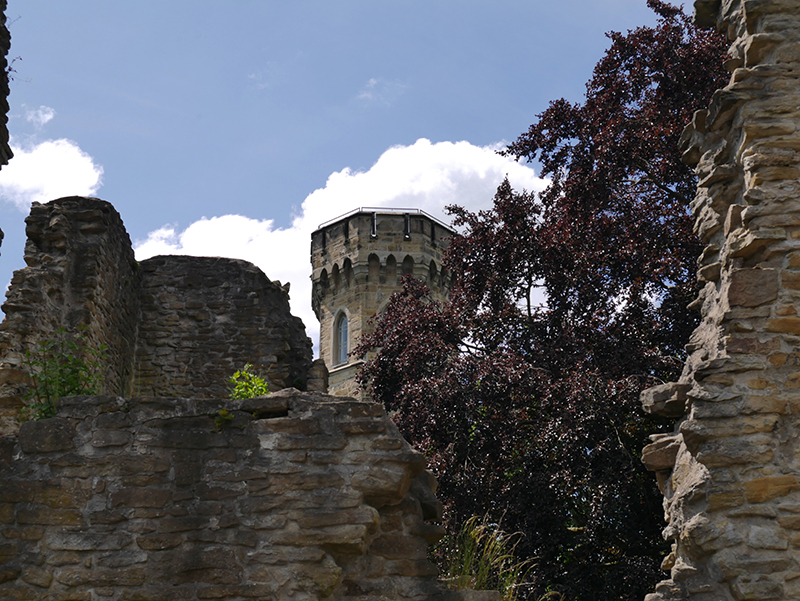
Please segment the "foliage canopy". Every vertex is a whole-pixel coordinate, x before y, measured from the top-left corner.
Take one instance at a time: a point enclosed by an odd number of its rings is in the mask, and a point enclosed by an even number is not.
[[[513,190],[507,181],[497,189],[493,209],[475,214],[457,206],[448,208],[464,234],[452,240],[444,263],[455,281],[448,303],[437,304],[422,283],[408,279],[355,352],[360,356],[377,347],[381,352],[361,370],[361,383],[393,413],[404,435],[428,454],[448,510],[451,532],[475,515],[488,513],[522,535],[515,550],[519,559],[533,559],[531,599],[555,589],[571,600],[642,599],[659,578],[659,564],[665,551],[661,535],[661,500],[652,477],[641,465],[640,452],[649,434],[670,424],[644,415],[637,401],[640,390],[680,375],[684,345],[697,320],[685,307],[695,297],[694,264],[701,247],[693,232],[688,206],[697,182],[691,170],[680,162],[676,142],[694,110],[707,107],[712,91],[724,84],[724,40],[715,33],[697,30],[679,9],[658,0],[647,0],[658,16],[658,25],[610,35],[611,46],[595,68],[583,105],[557,99],[505,152],[517,158],[538,161],[551,184],[538,196]]]

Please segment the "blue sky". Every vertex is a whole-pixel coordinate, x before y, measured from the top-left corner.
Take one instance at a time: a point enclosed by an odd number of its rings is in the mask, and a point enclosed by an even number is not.
[[[72,194],[93,195],[112,202],[120,212],[140,258],[163,252],[234,256],[254,261],[273,279],[292,282],[292,306],[316,341],[317,324],[310,310],[308,252],[310,231],[322,222],[358,206],[415,206],[442,217],[443,205],[456,202],[476,209],[489,204],[496,186],[506,173],[517,188],[540,189],[533,166],[513,164],[493,152],[522,133],[553,98],[580,101],[593,67],[609,43],[604,33],[656,22],[643,0],[292,0],[234,0],[224,3],[201,0],[9,0],[7,15],[12,38],[11,59],[17,57],[10,101],[9,127],[16,158],[0,172],[0,225],[6,234],[0,258],[0,278],[7,283],[13,270],[23,267],[24,222],[30,203]]]

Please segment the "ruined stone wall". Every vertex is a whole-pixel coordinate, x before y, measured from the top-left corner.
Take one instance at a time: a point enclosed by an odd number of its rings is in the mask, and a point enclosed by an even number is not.
[[[699,263],[698,277],[705,287],[691,307],[702,311],[702,321],[687,346],[690,355],[680,381],[644,391],[645,410],[681,418],[674,434],[653,436],[655,442],[644,449],[644,463],[658,473],[668,523],[664,536],[674,544],[663,565],[671,577],[658,585],[647,601],[683,599],[700,600],[800,599],[800,380],[800,88],[800,4],[795,0],[702,0],[695,3],[700,24],[715,25],[732,40],[728,65],[732,72],[729,85],[714,94],[709,110],[698,112],[682,139],[685,161],[695,164],[700,183],[693,204],[696,231],[706,245]]]
[[[7,126],[9,107],[8,103],[9,87],[9,78],[10,72],[7,57],[10,47],[10,34],[7,27],[6,12],[7,4],[7,0],[0,0],[0,166],[6,165],[13,155],[9,143],[9,134]],[[3,229],[0,229],[0,246],[4,237]]]
[[[309,382],[313,348],[300,319],[289,314],[288,289],[270,281],[260,270],[248,262],[227,259],[167,256],[136,263],[128,234],[116,210],[107,202],[93,198],[71,197],[33,206],[27,222],[26,267],[15,272],[3,308],[7,316],[0,326],[0,434],[17,431],[16,416],[28,387],[26,351],[36,350],[38,342],[55,338],[60,327],[72,333],[83,332],[93,349],[107,347],[102,386],[104,394],[216,397],[227,396],[227,379],[248,362],[268,379],[273,390],[289,387],[324,389],[324,369],[314,369],[315,381]]]
[[[22,600],[172,601],[202,599],[248,600],[367,599],[418,600],[443,598],[435,567],[426,560],[427,545],[441,537],[441,508],[433,494],[435,479],[424,470],[425,458],[406,443],[379,404],[290,390],[248,401],[99,397],[66,398],[55,418],[25,423],[18,437],[0,438],[0,598]],[[233,419],[214,420],[224,408]]]
[[[9,134],[7,126],[9,106],[7,98],[10,92],[9,87],[9,75],[14,72],[9,72],[9,65],[7,57],[10,48],[11,42],[10,34],[7,27],[6,11],[7,7],[7,0],[0,0],[0,165],[6,165],[13,155],[9,143]],[[2,233],[0,230],[0,242],[2,239]]]
[[[158,396],[196,396],[210,398],[227,396],[228,377],[248,363],[267,378],[272,391],[289,387],[305,389],[312,356],[312,345],[301,320],[290,313],[287,290],[268,279],[260,269],[245,261],[221,258],[161,256],[141,262],[141,316],[136,344],[134,394]]]
[[[43,205],[35,202],[26,221],[27,240],[24,257],[27,267],[14,273],[3,309],[7,316],[0,326],[0,405],[0,419],[11,420],[22,403],[21,396],[25,390],[25,375],[29,370],[25,363],[25,351],[35,349],[38,341],[55,338],[60,327],[72,332],[83,331],[93,348],[107,347],[108,359],[104,374],[103,390],[113,394],[124,394],[131,378],[136,324],[138,317],[138,272],[130,240],[118,213],[110,204],[98,199],[69,197]]]

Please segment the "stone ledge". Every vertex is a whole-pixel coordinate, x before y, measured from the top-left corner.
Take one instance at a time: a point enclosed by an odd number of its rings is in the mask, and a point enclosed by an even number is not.
[[[645,389],[640,396],[640,401],[645,412],[651,414],[657,414],[665,417],[674,418],[680,417],[685,414],[687,399],[687,392],[692,389],[692,384],[672,382]]]

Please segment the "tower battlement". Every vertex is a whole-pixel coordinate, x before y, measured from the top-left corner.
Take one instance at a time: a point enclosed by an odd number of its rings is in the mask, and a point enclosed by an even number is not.
[[[330,370],[329,391],[333,394],[357,395],[353,377],[359,362],[348,356],[362,336],[370,331],[369,319],[384,308],[392,294],[401,289],[401,275],[412,275],[425,283],[437,299],[444,300],[449,294],[450,276],[442,266],[442,258],[454,231],[432,216],[418,209],[360,208],[323,224],[312,234],[311,247],[312,277],[312,307],[320,322],[320,355]]]

